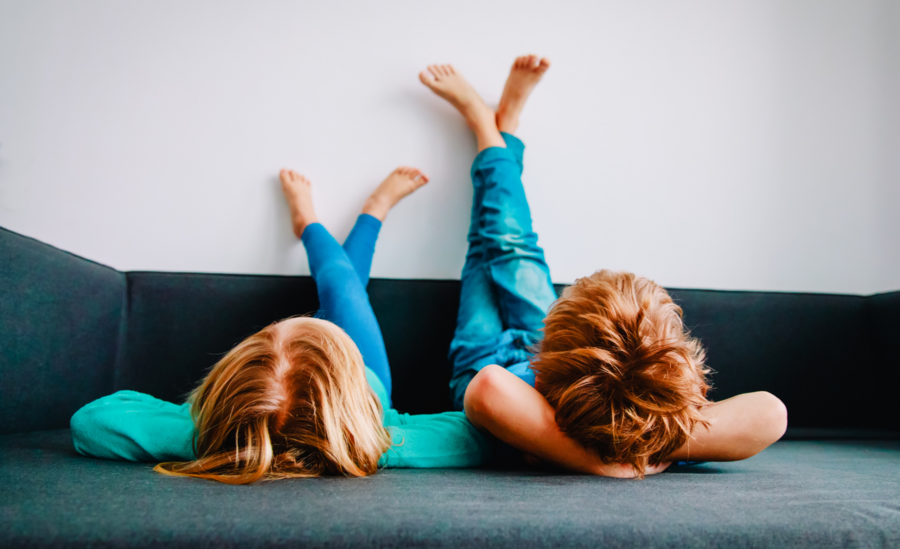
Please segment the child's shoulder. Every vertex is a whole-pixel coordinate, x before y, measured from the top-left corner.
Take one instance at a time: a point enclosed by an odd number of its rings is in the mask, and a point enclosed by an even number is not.
[[[381,403],[386,412],[389,408],[390,401],[387,394],[386,388],[375,372],[365,366],[365,372],[366,378],[370,386],[373,390]]]

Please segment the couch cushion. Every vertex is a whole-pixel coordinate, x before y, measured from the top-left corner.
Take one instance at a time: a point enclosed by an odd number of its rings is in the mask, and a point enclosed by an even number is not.
[[[711,398],[719,400],[746,392],[766,390],[781,398],[789,411],[789,424],[795,427],[859,428],[864,427],[897,428],[897,424],[888,424],[875,414],[876,393],[880,382],[873,366],[864,307],[868,297],[847,295],[674,289],[671,293],[684,310],[685,323],[704,344],[708,352],[708,363],[713,369]]]
[[[315,312],[317,305],[314,282],[308,277],[136,272],[124,274],[0,228],[0,372],[0,434],[66,426],[69,416],[82,404],[118,389],[134,389],[179,402],[215,361],[241,339],[268,324],[288,316]],[[709,363],[714,369],[712,399],[722,399],[745,391],[768,390],[785,400],[793,428],[898,428],[893,398],[900,367],[890,344],[900,336],[900,293],[869,296],[673,289],[672,294],[685,310],[685,322],[709,349]],[[395,379],[394,402],[399,409],[415,414],[447,410],[449,369],[445,356],[454,331],[459,295],[459,281],[374,280],[369,285],[370,300],[381,324]]]
[[[709,363],[714,370],[712,398],[720,400],[747,391],[768,390],[783,399],[791,413],[792,427],[856,428],[862,425],[896,429],[896,425],[872,424],[875,399],[867,398],[875,384],[864,312],[865,298],[860,296],[674,289],[671,294],[685,309],[685,322],[708,349]],[[129,273],[129,318],[126,356],[115,388],[143,391],[163,399],[178,400],[193,387],[207,369],[239,340],[271,322],[290,315],[316,311],[315,284],[309,277],[254,276],[201,274]],[[371,280],[369,287],[370,299],[382,328],[394,377],[394,401],[397,408],[414,414],[448,410],[449,365],[445,356],[454,330],[459,297],[459,281]]]
[[[74,455],[67,430],[0,437],[0,486],[4,486],[0,510],[0,547],[128,546],[137,547],[263,547],[268,546],[377,547],[749,547],[772,546],[815,547],[896,546],[900,541],[900,441],[782,441],[747,461],[678,468],[641,481],[511,470],[395,470],[360,479],[334,478],[283,480],[236,487],[208,481],[167,477],[151,472],[151,465],[97,460]]]
[[[870,398],[876,407],[872,422],[875,426],[892,429],[900,429],[900,410],[897,406],[897,392],[900,387],[900,353],[897,348],[900,341],[900,291],[869,296],[865,299],[873,360],[873,373],[877,381],[870,389]]]
[[[116,388],[142,391],[167,400],[180,401],[219,358],[242,339],[272,322],[294,315],[315,313],[318,305],[314,281],[309,277],[176,273],[133,272],[127,274],[129,283],[129,318],[124,357],[115,383]],[[448,409],[449,370],[445,356],[454,331],[459,295],[459,281],[376,280],[369,283],[370,300],[381,325],[394,376],[394,404],[398,409],[416,413],[440,412]]]
[[[180,402],[217,360],[244,338],[273,322],[289,316],[315,312],[318,304],[314,281],[308,277],[296,277],[178,273],[132,272],[127,274],[129,310],[125,351],[115,382],[115,390],[126,389],[140,391],[167,400]]]
[[[4,229],[0,228],[0,419],[0,434],[21,432],[67,426],[71,415],[85,403],[109,393],[113,387],[113,374],[117,358],[119,336],[124,327],[125,313],[125,277],[122,273]]]

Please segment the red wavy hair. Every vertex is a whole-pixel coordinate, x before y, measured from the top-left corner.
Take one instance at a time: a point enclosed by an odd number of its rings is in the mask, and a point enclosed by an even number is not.
[[[565,290],[546,318],[543,342],[532,362],[538,389],[555,409],[557,423],[563,432],[597,454],[605,463],[629,463],[642,477],[647,464],[656,464],[685,443],[696,425],[704,424],[698,408],[708,403],[705,397],[709,386],[706,379],[709,369],[704,365],[705,355],[699,340],[690,337],[682,322],[682,311],[663,288],[648,279],[629,273],[604,270],[579,280]]]

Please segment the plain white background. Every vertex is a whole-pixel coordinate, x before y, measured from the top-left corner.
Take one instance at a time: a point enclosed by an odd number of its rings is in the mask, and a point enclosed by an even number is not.
[[[293,167],[312,178],[321,219],[340,238],[346,235],[367,194],[397,164],[419,165],[433,181],[393,210],[383,230],[373,267],[373,277],[458,278],[463,261],[471,195],[468,171],[476,146],[459,116],[420,84],[416,74],[430,62],[454,63],[494,105],[514,56],[534,52],[550,57],[554,65],[531,99],[519,133],[527,144],[525,182],[536,227],[556,281],[568,282],[602,267],[635,271],[670,287],[862,293],[900,289],[900,1],[836,1],[434,2],[392,0],[378,2],[0,1],[0,225],[120,269],[292,274],[308,272],[304,251],[292,236],[276,178],[280,167]]]

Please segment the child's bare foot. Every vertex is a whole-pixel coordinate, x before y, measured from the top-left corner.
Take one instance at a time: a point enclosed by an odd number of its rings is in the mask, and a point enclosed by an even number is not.
[[[503,92],[496,116],[496,123],[499,130],[506,133],[512,133],[517,129],[519,122],[519,116],[532,90],[550,66],[550,61],[546,58],[540,58],[536,55],[520,56],[515,60]]]
[[[489,108],[468,82],[450,65],[430,65],[427,70],[420,73],[420,80],[435,93],[449,102],[462,114],[469,126],[477,136],[479,150],[491,147],[505,147],[505,143],[496,126],[496,116],[493,110]]]
[[[307,178],[293,170],[282,169],[279,175],[282,185],[282,189],[290,209],[294,233],[299,239],[307,226],[318,221],[317,215],[313,206],[311,192],[311,183]]]
[[[392,172],[378,187],[367,200],[362,211],[384,222],[387,212],[402,199],[427,183],[430,178],[417,168],[401,166]]]

